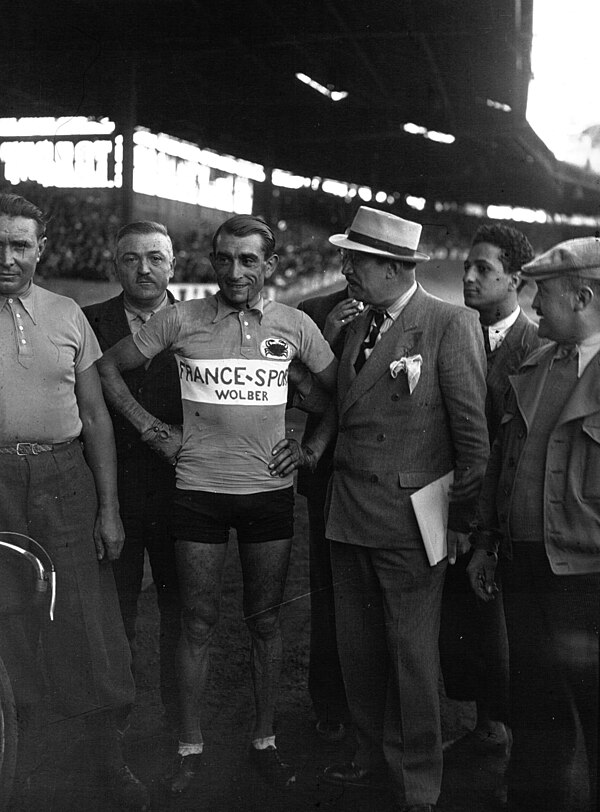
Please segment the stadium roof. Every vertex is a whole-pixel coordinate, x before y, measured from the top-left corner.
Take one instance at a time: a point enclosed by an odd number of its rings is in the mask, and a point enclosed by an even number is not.
[[[5,29],[0,64],[5,81],[0,102],[0,116],[45,115],[107,115],[121,122],[135,118],[135,123],[253,161],[301,174],[363,183],[373,188],[447,200],[504,203],[559,210],[596,212],[600,198],[599,182],[558,164],[524,119],[530,66],[532,0],[176,0],[23,0],[2,16]],[[454,143],[444,143],[405,131],[405,124],[456,137]],[[326,88],[348,93],[338,102],[295,78],[299,72]]]

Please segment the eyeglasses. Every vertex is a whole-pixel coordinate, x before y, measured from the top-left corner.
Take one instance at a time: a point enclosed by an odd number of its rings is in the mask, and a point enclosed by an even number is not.
[[[347,265],[353,265],[355,257],[355,252],[348,249],[341,248],[337,250],[341,260],[342,266]]]

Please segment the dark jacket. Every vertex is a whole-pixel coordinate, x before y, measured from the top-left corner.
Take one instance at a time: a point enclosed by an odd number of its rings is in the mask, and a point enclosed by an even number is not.
[[[501,345],[493,352],[487,356],[487,368],[486,383],[487,387],[486,406],[486,416],[491,444],[499,428],[510,388],[508,377],[515,374],[527,356],[534,350],[548,342],[537,337],[537,325],[521,310],[517,319],[510,329]]]
[[[109,406],[109,411],[113,424],[117,453],[119,499],[122,513],[134,513],[151,509],[156,502],[156,508],[161,510],[174,487],[175,479],[174,467],[163,461],[139,439],[139,434],[125,417]],[[170,352],[164,351],[151,360],[149,364],[124,373],[123,377],[133,396],[151,414],[168,424],[182,424],[182,411],[179,381],[175,359]],[[125,313],[122,293],[116,297],[101,303],[82,308],[97,337],[103,352],[131,333]],[[168,293],[170,303],[174,301],[173,295]]]
[[[331,473],[333,453],[335,441],[333,441],[321,458],[314,474],[302,468],[298,470],[297,485],[297,492],[306,497],[315,496],[324,500],[328,481]],[[298,303],[298,309],[306,313],[317,325],[323,333],[327,315],[340,301],[349,298],[349,291],[345,288],[332,293],[311,298]],[[321,414],[308,413],[304,436],[309,437],[321,419]],[[342,352],[345,330],[342,330],[333,345],[332,349],[338,360]]]

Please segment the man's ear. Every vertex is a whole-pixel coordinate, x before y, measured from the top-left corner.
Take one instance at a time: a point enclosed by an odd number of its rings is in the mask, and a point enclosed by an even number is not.
[[[277,254],[272,254],[266,261],[265,279],[267,279],[274,273],[276,269],[278,264],[279,258]]]
[[[401,263],[392,259],[388,259],[385,264],[386,270],[385,276],[388,280],[398,276],[403,267]]]
[[[216,272],[217,269],[215,263],[215,254],[211,251],[209,254],[209,260],[213,269]]]
[[[38,261],[42,255],[45,249],[47,242],[47,237],[45,236],[38,240]]]
[[[510,274],[510,278],[509,289],[511,290],[518,291],[520,287],[522,281],[520,272],[514,272]]]
[[[594,292],[588,285],[582,286],[576,291],[574,309],[580,311],[588,307],[594,298]]]
[[[171,266],[169,274],[169,279],[172,279],[174,275],[175,267],[176,267],[177,259],[174,255],[171,262]]]

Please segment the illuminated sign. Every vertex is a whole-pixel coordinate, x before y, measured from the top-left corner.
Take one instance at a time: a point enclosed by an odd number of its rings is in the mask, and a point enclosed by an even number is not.
[[[0,118],[0,137],[13,137],[20,138],[28,136],[46,136],[56,138],[62,138],[75,135],[81,136],[90,135],[111,135],[115,128],[115,123],[107,118],[97,120],[80,116],[60,118],[44,117]]]
[[[105,118],[97,120],[83,117],[46,118],[0,118],[0,161],[4,166],[5,177],[12,184],[30,180],[46,187],[71,188],[121,188],[123,178],[123,135],[114,135],[115,123]],[[259,164],[214,152],[164,134],[154,134],[139,126],[133,135],[133,190],[139,193],[234,213],[252,213],[253,183],[265,181],[264,168]]]
[[[229,212],[250,214],[252,210],[253,194],[253,181],[265,181],[264,168],[258,164],[213,152],[163,134],[154,134],[139,127],[134,134],[134,160],[133,187],[136,192],[203,206]]]
[[[2,141],[0,145],[0,160],[4,165],[4,172],[7,180],[13,184],[29,180],[34,181],[44,186],[67,188],[110,188],[121,183],[115,183],[115,161],[113,140],[90,140],[84,139],[79,141],[63,140],[24,141],[20,140]]]

